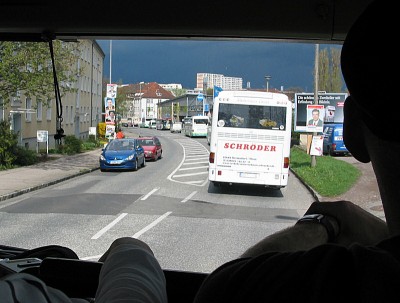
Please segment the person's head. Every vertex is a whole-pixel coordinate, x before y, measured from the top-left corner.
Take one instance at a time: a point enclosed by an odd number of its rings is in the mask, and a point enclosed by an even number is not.
[[[112,99],[107,99],[107,107],[109,107],[109,108],[113,106],[113,104]]]
[[[113,111],[109,111],[109,116],[111,117],[115,117],[115,112]]]
[[[395,91],[390,89],[395,88],[396,77],[391,72],[398,55],[396,49],[391,43],[397,28],[397,12],[391,8],[390,0],[374,0],[352,26],[344,42],[341,54],[341,66],[344,79],[350,94],[344,105],[344,114],[343,137],[345,145],[350,152],[358,161],[366,163],[371,161],[377,180],[389,230],[391,234],[400,234],[400,205],[398,201],[400,194],[400,136],[397,130],[398,113]]]
[[[312,119],[315,120],[315,121],[319,119],[319,117],[320,113],[318,109],[313,109],[312,112]]]
[[[356,159],[365,163],[371,161],[365,138],[375,138],[390,142],[400,142],[400,137],[397,133],[397,114],[395,96],[389,89],[395,88],[395,79],[390,72],[394,61],[397,57],[397,50],[390,43],[389,32],[393,33],[396,27],[395,23],[396,18],[388,0],[378,0],[371,3],[351,27],[343,45],[341,55],[341,65],[343,76],[349,92],[349,97],[345,100],[344,111],[344,139],[346,146]],[[370,132],[375,136],[370,136]]]

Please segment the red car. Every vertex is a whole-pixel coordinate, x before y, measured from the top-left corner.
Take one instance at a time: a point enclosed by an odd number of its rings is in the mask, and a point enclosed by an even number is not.
[[[145,156],[146,160],[151,160],[155,161],[162,158],[162,145],[158,137],[154,136],[151,136],[147,137],[139,137],[138,139],[139,143],[143,148],[145,152]]]

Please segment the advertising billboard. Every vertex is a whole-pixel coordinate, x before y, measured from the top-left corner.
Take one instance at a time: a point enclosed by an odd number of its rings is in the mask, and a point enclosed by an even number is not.
[[[320,112],[319,116],[323,121],[324,124],[331,123],[343,123],[344,116],[343,111],[344,103],[348,93],[318,93],[318,108]],[[316,105],[314,102],[314,93],[299,93],[295,95],[295,112],[294,131],[299,132],[312,132],[319,131],[319,127],[315,128],[308,124],[312,116],[312,110]]]

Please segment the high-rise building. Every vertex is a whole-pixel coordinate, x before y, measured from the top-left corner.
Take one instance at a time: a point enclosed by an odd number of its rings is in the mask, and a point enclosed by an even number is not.
[[[243,79],[238,77],[228,77],[221,74],[201,73],[197,73],[197,77],[196,86],[197,89],[202,89],[213,88],[214,85],[220,87],[225,90],[238,90],[243,89]]]

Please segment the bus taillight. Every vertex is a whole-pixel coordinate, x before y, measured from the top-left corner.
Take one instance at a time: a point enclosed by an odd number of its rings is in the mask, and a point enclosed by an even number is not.
[[[282,167],[286,168],[290,168],[289,167],[290,160],[289,157],[284,157],[284,166]]]
[[[215,153],[211,152],[209,156],[209,163],[214,163],[215,155]]]

